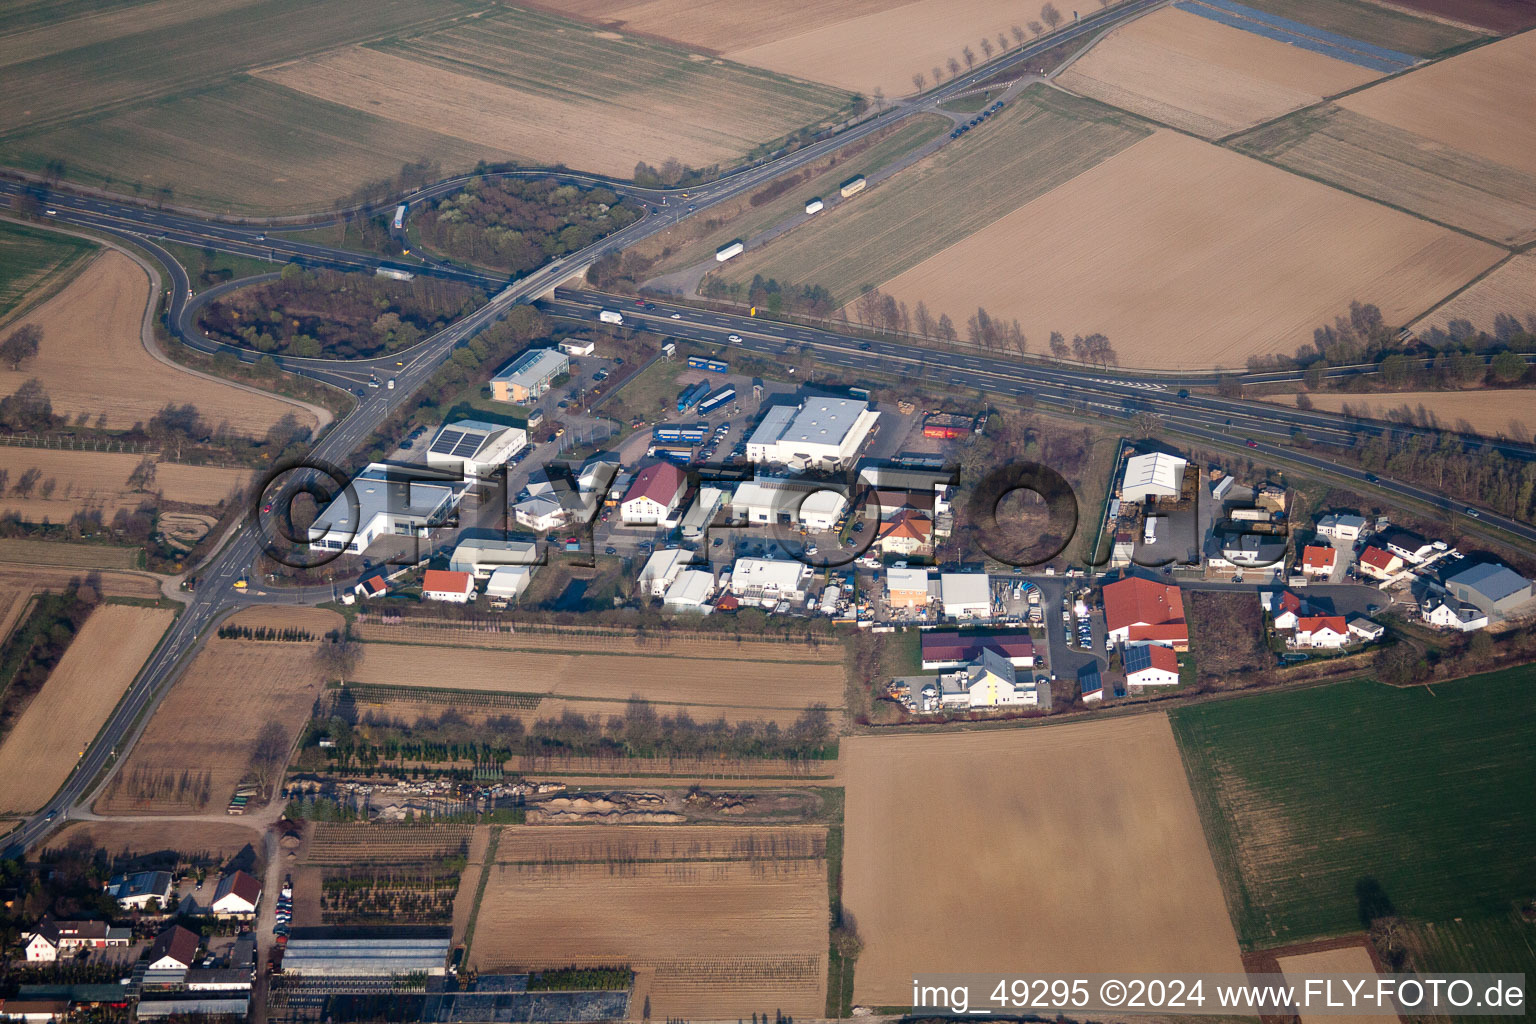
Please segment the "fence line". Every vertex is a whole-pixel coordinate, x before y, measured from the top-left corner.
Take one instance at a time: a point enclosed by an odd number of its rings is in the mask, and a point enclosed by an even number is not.
[[[157,455],[162,454],[162,449],[153,443],[108,439],[84,438],[68,435],[21,434],[0,434],[0,445],[16,447]]]

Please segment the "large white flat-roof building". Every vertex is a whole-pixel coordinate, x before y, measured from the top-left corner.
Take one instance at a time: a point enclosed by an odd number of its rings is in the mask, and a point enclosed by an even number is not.
[[[798,407],[780,406],[770,408],[759,425],[747,439],[747,454],[748,461],[781,464],[797,468],[841,468],[852,464],[879,416],[864,400],[812,396],[804,399]]]
[[[816,481],[774,477],[762,477],[739,485],[731,499],[732,514],[735,518],[754,523],[802,525],[813,532],[830,530],[849,505],[842,494]]]
[[[446,471],[459,471],[467,478],[477,480],[490,478],[515,454],[527,445],[527,431],[521,428],[505,426],[477,420],[458,420],[442,426],[428,446],[426,460],[429,467]]]
[[[445,521],[461,499],[467,486],[460,481],[420,479],[383,464],[373,463],[354,477],[347,489],[323,509],[308,531],[310,546],[322,549],[360,554],[381,536],[420,536],[429,528]]]
[[[539,559],[537,545],[528,541],[497,539],[467,539],[460,542],[453,550],[449,565],[450,571],[470,573],[478,579],[486,579],[498,568],[504,566],[525,566],[537,563]]]
[[[798,561],[754,558],[738,558],[732,567],[730,591],[739,598],[771,605],[780,600],[798,600],[804,598],[804,588],[812,573],[811,567]]]
[[[1131,457],[1126,461],[1121,496],[1122,502],[1139,502],[1151,498],[1177,498],[1180,494],[1187,460],[1167,453],[1153,453]]]
[[[570,368],[569,357],[563,352],[553,349],[531,349],[524,352],[491,378],[492,398],[498,402],[525,403],[546,393],[556,377],[568,373]]]
[[[986,573],[941,573],[940,578],[940,594],[945,616],[953,618],[988,618],[992,609],[990,578]]]

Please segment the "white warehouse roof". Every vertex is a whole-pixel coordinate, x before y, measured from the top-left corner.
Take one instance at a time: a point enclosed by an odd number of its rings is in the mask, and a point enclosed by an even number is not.
[[[1145,454],[1127,459],[1122,488],[1122,501],[1132,502],[1144,500],[1149,497],[1176,497],[1180,494],[1184,471],[1188,460],[1166,453]]]
[[[991,606],[990,577],[984,573],[941,573],[940,578],[941,598],[946,609],[979,609],[983,611],[989,610]]]
[[[731,581],[731,590],[738,595],[754,591],[783,593],[799,591],[803,580],[811,574],[810,567],[798,561],[754,558],[740,558],[734,563]]]
[[[282,964],[285,973],[312,976],[386,976],[394,974],[422,973],[441,976],[446,973],[446,963],[450,942],[449,938],[400,938],[396,939],[294,939],[287,945]]]
[[[688,569],[681,572],[666,592],[664,602],[666,606],[675,610],[706,610],[705,603],[714,589],[715,581],[711,572],[695,569]]]
[[[892,568],[887,570],[886,575],[887,589],[893,591],[906,591],[925,590],[928,585],[929,578],[927,570],[923,568]]]
[[[515,598],[525,590],[531,580],[534,567],[525,565],[505,566],[496,569],[492,572],[486,588],[487,597]]]

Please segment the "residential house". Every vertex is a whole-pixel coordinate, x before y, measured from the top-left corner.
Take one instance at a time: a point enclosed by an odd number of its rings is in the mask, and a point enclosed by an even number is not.
[[[541,533],[556,529],[566,524],[570,518],[570,513],[554,496],[547,494],[537,494],[518,502],[513,507],[514,519],[521,525]]]
[[[1373,545],[1365,548],[1361,553],[1358,560],[1358,567],[1361,574],[1382,580],[1392,579],[1403,570],[1404,564],[1402,557],[1396,553]]]
[[[1308,545],[1303,549],[1302,568],[1304,575],[1311,577],[1329,577],[1336,566],[1337,552],[1333,547],[1327,546]]]
[[[1171,648],[1157,644],[1143,644],[1126,648],[1124,655],[1124,664],[1127,682],[1131,687],[1164,686],[1178,685],[1180,677],[1177,655]]]
[[[32,962],[53,962],[61,955],[67,955],[81,950],[128,946],[131,941],[131,929],[126,927],[114,927],[105,922],[76,920],[56,921],[46,914],[31,933],[23,936],[25,959]]]
[[[1488,562],[1472,566],[1447,579],[1444,586],[1457,601],[1474,606],[1494,621],[1502,620],[1526,604],[1532,598],[1532,582],[1500,563]]]
[[[242,870],[236,870],[223,876],[218,883],[210,909],[215,915],[236,917],[255,915],[262,891],[262,886],[253,876]]]
[[[1132,576],[1106,585],[1103,589],[1103,602],[1109,639],[1122,644],[1156,643],[1181,651],[1188,650],[1189,638],[1180,589],[1176,586]]]
[[[1421,604],[1420,613],[1424,622],[1438,628],[1455,629],[1468,632],[1487,627],[1489,623],[1489,616],[1474,606],[1434,598],[1430,598]]]
[[[1350,633],[1344,616],[1304,616],[1298,619],[1291,642],[1292,646],[1325,649],[1338,649],[1350,642]]]
[[[656,462],[642,469],[635,477],[620,503],[621,520],[629,525],[655,525],[665,519],[677,505],[685,490],[687,479],[683,470],[672,462]]]
[[[1271,616],[1274,628],[1278,630],[1290,630],[1295,628],[1299,617],[1305,609],[1305,604],[1299,596],[1290,591],[1271,591],[1261,595],[1265,609]]]
[[[1402,559],[1407,563],[1416,565],[1428,558],[1435,550],[1435,545],[1416,533],[1400,528],[1390,528],[1374,538],[1376,545],[1385,548]]]
[[[896,609],[926,608],[929,598],[929,575],[925,568],[893,568],[886,571],[887,599],[889,607]]]
[[[151,946],[148,956],[148,967],[149,971],[187,969],[196,962],[196,954],[201,941],[196,933],[180,925],[173,925],[158,935]]]
[[[941,703],[952,706],[962,706],[974,709],[1013,706],[1040,706],[1044,687],[1038,686],[1033,680],[1019,680],[1011,661],[995,650],[988,648],[981,651],[981,657],[960,671],[943,675],[940,681]],[[1049,707],[1048,691],[1043,701]]]
[[[131,874],[114,876],[107,884],[106,891],[123,909],[145,910],[170,908],[173,883],[172,874],[167,871],[146,871]]]
[[[910,556],[927,549],[932,540],[933,524],[929,517],[915,510],[905,509],[896,513],[891,519],[881,522],[877,535],[876,542],[882,552],[887,555]]]
[[[471,573],[429,569],[424,573],[422,585],[422,600],[462,604],[472,601],[475,594],[474,577]]]

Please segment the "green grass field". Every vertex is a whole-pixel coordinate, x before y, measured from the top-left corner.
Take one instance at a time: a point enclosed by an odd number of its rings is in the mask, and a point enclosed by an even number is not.
[[[1522,919],[1518,912],[1512,911],[1500,915],[1418,923],[1411,928],[1407,941],[1420,970],[1435,972],[1474,973],[1481,972],[1517,972],[1526,974],[1528,987],[1536,974],[1536,924]]]
[[[879,285],[1147,136],[1151,130],[1133,117],[1096,102],[1058,93],[1043,86],[1031,88],[988,122],[931,157],[842,204],[761,249],[733,260],[724,273],[725,280],[746,284],[758,273],[786,284],[825,285],[840,303],[853,299],[865,284]]]
[[[45,300],[65,284],[99,248],[89,240],[0,221],[0,324],[24,302],[29,308]]]
[[[696,223],[687,221],[674,232],[665,232],[647,246],[670,246],[675,250],[650,270],[652,276],[681,269],[710,258],[721,247],[738,238],[749,238],[800,213],[810,198],[834,196],[844,181],[857,174],[869,174],[897,160],[947,131],[951,125],[948,120],[935,115],[925,114],[909,118],[892,133],[862,152],[838,161],[821,173],[813,175],[778,197],[755,207],[744,203],[742,213],[719,226],[713,226],[714,218]]]
[[[1173,712],[1172,720],[1240,941],[1250,949],[1361,930],[1359,885],[1372,878],[1399,915],[1421,922],[1507,913],[1515,899],[1532,897],[1530,868],[1536,848],[1536,743],[1536,667],[1525,667],[1418,689],[1398,690],[1368,680],[1194,706]]]
[[[1243,0],[1248,6],[1356,39],[1425,58],[1463,45],[1484,36],[1460,28],[1416,16],[1400,9],[1392,9],[1362,0]]]

